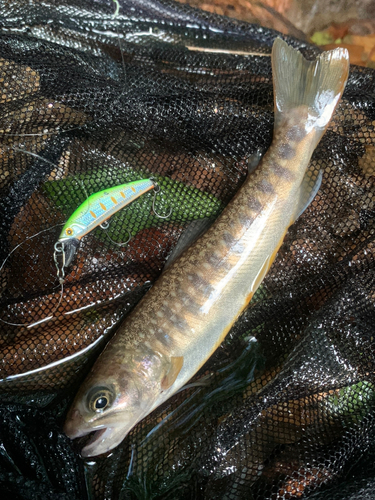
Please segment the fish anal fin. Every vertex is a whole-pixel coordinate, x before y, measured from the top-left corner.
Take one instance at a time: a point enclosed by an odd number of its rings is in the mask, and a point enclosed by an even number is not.
[[[171,360],[171,365],[169,370],[165,376],[163,378],[161,382],[161,388],[163,391],[168,389],[169,388],[170,388],[175,381],[182,368],[184,360],[184,356],[180,356],[178,357],[172,357]]]
[[[276,257],[280,247],[282,245],[287,229],[283,234],[273,251],[272,254],[267,257],[264,262],[253,282],[251,288],[251,290],[246,299],[246,306],[250,302],[253,296],[267,274],[273,263]]]
[[[320,170],[317,175],[313,175],[315,173],[308,170],[305,175],[302,182],[300,187],[298,203],[297,204],[295,214],[291,222],[294,223],[298,218],[306,209],[308,207],[315,197],[320,188],[322,182],[323,172]]]
[[[263,280],[272,264],[273,261],[275,257],[272,258],[273,257],[268,256],[264,262],[262,266],[254,280],[253,285],[252,283],[251,293],[254,294]],[[276,251],[275,254],[276,256]]]

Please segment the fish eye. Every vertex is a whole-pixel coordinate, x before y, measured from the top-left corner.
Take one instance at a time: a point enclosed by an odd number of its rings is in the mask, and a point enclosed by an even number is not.
[[[103,410],[108,404],[108,400],[105,396],[101,396],[95,400],[94,403],[95,410]]]
[[[102,412],[112,404],[113,397],[111,391],[106,388],[96,388],[95,392],[89,398],[89,402],[88,407],[89,405],[90,410],[98,413]]]
[[[69,236],[73,235],[74,232],[72,228],[70,228],[70,227],[66,229],[65,232],[67,236]]]

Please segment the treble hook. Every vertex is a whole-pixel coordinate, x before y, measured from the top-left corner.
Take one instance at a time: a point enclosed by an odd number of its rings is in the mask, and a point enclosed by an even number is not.
[[[160,188],[159,184],[155,181],[155,179],[151,177],[150,179],[154,184],[154,194],[152,206],[152,209],[154,213],[158,218],[163,219],[167,219],[172,213],[172,209],[170,206],[170,212],[166,215],[163,216],[159,214],[158,213],[155,209],[155,203],[157,194],[160,192]]]
[[[113,0],[113,1],[115,4],[115,11],[113,15],[112,16],[113,21],[118,16],[120,8],[120,6],[118,0]]]
[[[132,236],[130,231],[127,229],[126,229],[128,233],[129,236],[126,242],[119,243],[114,241],[109,235],[107,232],[106,235],[112,243],[118,246],[124,246],[128,244]],[[105,231],[109,228],[110,224],[108,221],[104,221],[99,227],[103,230]]]
[[[54,252],[53,256],[55,264],[57,271],[57,276],[61,285],[63,285],[63,284],[65,280],[65,272],[64,270],[66,261],[65,256],[64,244],[60,241],[57,241],[54,246]],[[62,261],[61,267],[60,265],[58,257],[60,255],[61,255]]]

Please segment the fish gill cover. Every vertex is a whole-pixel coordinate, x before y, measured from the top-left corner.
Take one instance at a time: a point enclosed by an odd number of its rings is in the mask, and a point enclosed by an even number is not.
[[[73,443],[62,433],[63,418],[90,366],[122,320],[155,281],[183,231],[195,220],[216,218],[243,183],[255,152],[267,150],[272,140],[273,104],[270,51],[278,32],[216,16],[170,2],[120,1],[118,14],[113,1],[43,1],[0,2],[0,130],[1,140],[0,169],[0,285],[1,295],[0,356],[0,481],[2,498],[36,499],[214,499],[371,498],[374,483],[375,401],[374,361],[375,285],[374,266],[375,86],[373,70],[352,67],[345,92],[328,130],[313,155],[310,167],[312,181],[322,171],[322,185],[315,199],[288,232],[276,260],[254,299],[218,350],[188,385],[137,425],[121,445],[108,456],[82,461],[78,452],[84,443]],[[160,219],[153,210],[153,193],[147,193],[113,216],[106,231],[96,228],[83,239],[60,287],[54,260],[54,246],[69,215],[93,193],[152,175],[161,187],[154,204],[160,214],[172,211],[170,218]],[[283,37],[310,59],[319,49],[292,38]]]

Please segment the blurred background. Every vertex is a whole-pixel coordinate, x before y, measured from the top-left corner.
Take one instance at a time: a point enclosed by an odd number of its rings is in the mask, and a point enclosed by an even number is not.
[[[375,68],[375,0],[266,0],[262,1],[248,0],[189,0],[178,0],[181,2],[214,13],[234,18],[251,23],[256,23],[306,41],[311,41],[325,49],[330,49],[340,45],[349,49],[351,63],[358,65]]]

